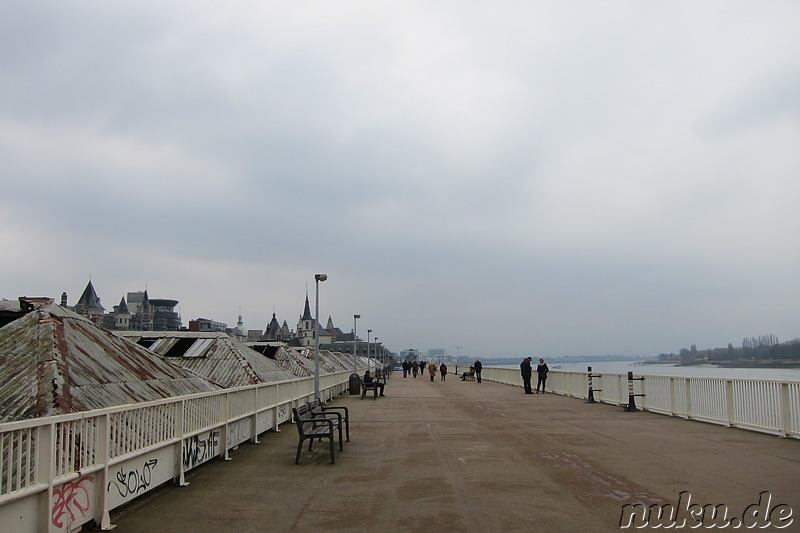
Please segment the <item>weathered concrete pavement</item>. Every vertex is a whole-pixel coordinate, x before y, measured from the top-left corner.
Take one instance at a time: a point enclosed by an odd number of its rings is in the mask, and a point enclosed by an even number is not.
[[[328,464],[327,443],[315,443],[313,452],[303,451],[300,465],[294,465],[297,431],[290,423],[260,437],[261,444],[245,444],[232,453],[232,461],[216,460],[188,474],[189,487],[167,486],[111,514],[117,532],[274,532],[361,531],[399,532],[620,531],[621,508],[625,503],[678,504],[679,493],[689,490],[693,504],[726,504],[729,516],[740,517],[747,506],[758,502],[761,491],[771,492],[771,505],[786,504],[794,511],[794,523],[783,531],[800,531],[800,441],[643,412],[625,413],[622,408],[549,394],[525,395],[520,388],[488,382],[461,382],[452,374],[446,382],[407,378],[396,372],[386,385],[386,398],[343,396],[332,403],[351,408],[351,439],[336,456],[336,465]]]

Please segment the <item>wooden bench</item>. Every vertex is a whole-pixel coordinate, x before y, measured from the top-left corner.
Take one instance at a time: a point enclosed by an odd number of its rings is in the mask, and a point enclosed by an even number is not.
[[[311,451],[315,439],[321,440],[327,438],[329,441],[331,463],[335,464],[334,451],[334,446],[335,432],[338,427],[340,433],[339,446],[342,452],[341,427],[336,420],[326,417],[315,417],[309,403],[302,406],[292,408],[294,418],[299,434],[299,438],[295,464],[300,464],[300,456],[303,442],[309,439],[309,451]]]
[[[346,434],[346,441],[350,442],[349,433],[349,411],[347,407],[343,406],[326,406],[318,399],[307,403],[312,413],[315,418],[331,418],[337,423],[339,431],[339,439],[342,440],[342,425],[344,425]]]
[[[476,379],[474,370],[470,370],[472,371],[464,372],[462,375],[460,379],[463,381],[465,381],[469,380],[473,381]]]

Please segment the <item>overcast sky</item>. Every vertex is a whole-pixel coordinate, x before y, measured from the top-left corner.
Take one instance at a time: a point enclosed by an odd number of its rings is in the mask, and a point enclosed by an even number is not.
[[[178,299],[184,323],[201,316],[235,325],[240,306],[247,329],[263,329],[274,313],[295,329],[308,291],[314,312],[314,273],[330,275],[320,286],[320,316],[349,332],[357,312],[359,337],[369,328],[391,350],[441,348],[468,356],[619,354],[652,356],[695,344],[701,349],[741,343],[743,337],[774,333],[782,342],[800,335],[800,2],[787,1],[420,1],[386,2],[138,0],[134,2],[4,0],[0,13],[0,298],[67,295],[73,305],[90,278],[108,311],[129,291],[148,289],[150,297]]]

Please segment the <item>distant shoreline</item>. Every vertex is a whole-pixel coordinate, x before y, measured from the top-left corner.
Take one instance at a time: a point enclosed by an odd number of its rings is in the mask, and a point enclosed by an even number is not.
[[[704,365],[710,365],[725,368],[754,368],[775,369],[800,368],[800,361],[794,360],[745,360],[707,361],[701,361],[689,363],[683,363],[675,361],[648,360],[638,363],[641,365],[671,365],[679,367],[688,367]]]

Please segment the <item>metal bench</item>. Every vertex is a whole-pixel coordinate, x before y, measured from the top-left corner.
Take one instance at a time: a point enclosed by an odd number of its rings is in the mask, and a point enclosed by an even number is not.
[[[364,377],[360,376],[361,386],[361,399],[363,400],[366,396],[367,390],[370,389],[373,391],[374,395],[373,399],[377,399],[378,393],[377,380],[370,383],[365,383],[363,378]]]
[[[347,407],[343,406],[326,406],[318,399],[307,403],[308,407],[310,408],[314,418],[331,418],[337,423],[339,431],[339,439],[342,440],[342,427],[344,424],[346,435],[346,441],[350,442],[349,433],[349,411]]]
[[[300,456],[303,442],[309,439],[309,451],[311,451],[315,439],[321,440],[325,438],[329,440],[331,463],[335,464],[334,451],[335,432],[338,427],[340,434],[339,445],[340,451],[342,451],[341,428],[339,423],[334,419],[326,417],[315,417],[312,409],[308,403],[302,406],[292,408],[294,419],[299,433],[299,437],[295,464],[300,464]]]

